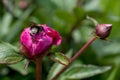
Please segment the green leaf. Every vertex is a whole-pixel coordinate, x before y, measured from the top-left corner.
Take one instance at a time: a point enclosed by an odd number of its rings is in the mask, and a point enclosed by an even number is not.
[[[74,66],[68,69],[64,74],[65,76],[66,74],[65,78],[66,80],[71,79],[81,79],[91,77],[105,72],[111,69],[111,67],[110,66],[100,67],[92,65],[80,65],[78,66]]]
[[[11,64],[16,63],[22,60],[23,60],[23,55],[22,57],[19,53],[19,50],[15,47],[8,43],[7,43],[0,41],[0,63],[3,64]]]
[[[76,7],[77,0],[50,0],[55,4],[56,4],[57,7],[63,10],[66,10],[70,12]],[[69,4],[69,5],[68,6],[68,4]]]
[[[26,18],[28,18],[32,12],[34,8],[34,6],[32,6],[25,11],[24,12],[20,18],[20,19],[15,22],[14,23],[10,29],[10,33],[9,31],[8,35],[6,35],[5,41],[9,42],[13,40],[14,40],[15,37],[19,34],[23,27],[22,26],[22,25]]]
[[[54,61],[64,65],[68,65],[69,63],[69,58],[60,52],[56,52],[58,53],[54,53],[49,55],[50,59]]]
[[[81,21],[85,19],[86,18],[86,14],[85,10],[79,7],[76,7],[74,10],[74,12],[76,16],[77,20],[78,18],[80,22]]]
[[[88,41],[92,35],[93,31],[94,30],[90,27],[84,26],[80,28],[80,34],[83,40],[84,41]]]
[[[26,63],[27,60],[23,60],[23,61],[16,63],[18,64],[7,65],[14,70],[15,70],[22,74],[23,75],[27,75],[28,74],[28,70],[27,72],[24,67]]]
[[[0,30],[0,34],[2,37],[8,33],[10,27],[9,27],[12,21],[12,17],[11,14],[7,13],[5,13],[5,15],[3,17],[1,24]]]
[[[84,9],[87,11],[96,11],[94,10],[99,11],[100,9],[100,5],[99,4],[100,0],[91,0],[90,2],[84,5]]]
[[[120,16],[120,14],[118,13],[120,13],[119,9],[120,5],[119,6],[120,0],[116,0],[115,2],[113,0],[109,0],[103,1],[105,0],[100,0],[100,4],[103,4],[101,6],[104,11],[104,12],[108,13],[112,13],[114,15]],[[114,2],[114,4],[112,3]],[[111,5],[112,5],[112,6],[111,7]]]
[[[48,75],[47,80],[50,80],[56,75],[57,71],[58,73],[61,68],[62,70],[63,65],[59,64],[60,63],[55,63],[51,68]],[[67,58],[68,56],[69,58],[72,57],[73,50],[71,49],[67,52],[66,56],[67,54]]]
[[[61,20],[69,24],[73,24],[75,21],[75,16],[72,14],[64,10],[57,10],[56,12],[56,16]]]
[[[95,41],[92,45],[92,47],[98,56],[99,57],[101,58],[102,57],[111,55],[119,55],[120,51],[120,42],[116,41],[108,42],[110,41],[104,41],[99,40]],[[96,48],[96,46],[97,46],[97,47]],[[113,57],[114,57],[115,56],[113,56]]]
[[[51,80],[56,74],[57,72],[58,74],[59,70],[61,70],[63,66],[64,65],[58,64],[60,63],[55,63],[51,68],[48,75],[47,80]]]

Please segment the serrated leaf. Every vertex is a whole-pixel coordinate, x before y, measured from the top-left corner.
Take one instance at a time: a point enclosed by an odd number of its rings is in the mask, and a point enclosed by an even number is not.
[[[63,65],[56,63],[51,67],[51,68],[48,75],[47,80],[50,80],[56,75],[57,71],[58,73],[61,68],[62,70]],[[67,52],[66,56],[70,58],[71,57],[72,57],[73,50],[71,49]]]
[[[0,64],[11,64],[16,63],[22,60],[23,60],[23,56],[19,54],[19,50],[15,47],[8,43],[7,43],[0,41]]]
[[[50,59],[54,61],[64,65],[68,65],[69,63],[69,59],[66,55],[61,53],[62,52],[56,52],[58,53],[54,53],[49,55]]]
[[[68,69],[64,74],[65,76],[66,74],[65,79],[69,80],[67,79],[74,79],[72,80],[77,79],[81,79],[91,77],[105,72],[111,69],[111,67],[110,66],[102,67],[91,65],[78,65],[80,66],[75,66]]]

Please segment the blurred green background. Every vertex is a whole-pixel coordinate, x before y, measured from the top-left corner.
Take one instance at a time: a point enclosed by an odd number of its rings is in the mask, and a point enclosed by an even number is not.
[[[82,79],[85,80],[120,80],[120,75],[119,77],[120,69],[120,18],[120,0],[0,0],[0,40],[11,43],[12,44],[18,47],[19,45],[19,38],[20,34],[24,28],[29,26],[31,21],[32,22],[33,22],[41,24],[46,24],[51,27],[59,31],[63,39],[62,44],[58,47],[54,47],[53,46],[52,51],[59,51],[65,53],[72,51],[72,55],[80,49],[93,35],[93,34],[95,27],[93,23],[89,20],[85,19],[87,15],[92,17],[96,19],[99,23],[108,23],[113,24],[112,32],[111,33],[107,41],[99,40],[97,40],[77,59],[75,64],[91,64],[99,66],[112,66],[112,68],[110,71],[88,78]],[[34,63],[30,63],[28,70],[28,72],[24,70],[24,61],[14,65],[6,65],[0,64],[0,80],[35,80],[35,67]],[[43,80],[46,80],[48,73],[54,62],[53,62],[46,57],[44,58],[43,69]]]

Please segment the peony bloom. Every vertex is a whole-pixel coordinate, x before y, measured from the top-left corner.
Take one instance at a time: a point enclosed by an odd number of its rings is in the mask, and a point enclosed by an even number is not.
[[[103,40],[107,38],[108,37],[110,33],[112,28],[112,24],[98,24],[96,28],[95,34],[99,37],[101,38],[99,39],[103,39]]]
[[[36,24],[33,25],[29,27],[24,29],[25,30],[21,33],[20,40],[21,44],[20,49],[24,56],[25,56],[30,59],[32,59],[40,56],[41,55],[45,54],[51,47],[53,45],[60,45],[62,40],[61,36],[60,36],[59,32],[58,32],[55,30],[45,25],[46,24],[40,25],[34,25]]]

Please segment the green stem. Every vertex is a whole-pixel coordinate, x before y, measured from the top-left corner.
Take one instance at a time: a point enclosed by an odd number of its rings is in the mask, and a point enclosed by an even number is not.
[[[58,76],[64,72],[75,59],[79,57],[81,53],[87,49],[91,44],[93,42],[98,38],[94,36],[95,37],[93,37],[80,49],[70,60],[70,64],[66,66],[63,67],[52,79],[52,80],[56,80]]]

